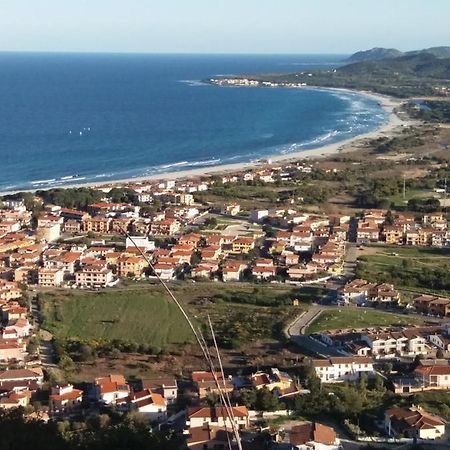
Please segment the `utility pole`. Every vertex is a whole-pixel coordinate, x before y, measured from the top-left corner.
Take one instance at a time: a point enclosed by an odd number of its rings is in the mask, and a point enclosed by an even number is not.
[[[403,178],[403,200],[407,199],[406,198],[406,176],[404,173]]]

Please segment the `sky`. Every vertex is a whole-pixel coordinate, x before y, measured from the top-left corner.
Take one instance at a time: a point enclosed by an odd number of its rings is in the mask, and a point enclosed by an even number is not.
[[[404,51],[441,45],[450,45],[450,0],[213,0],[0,0],[0,51],[123,52],[170,53],[331,53],[345,54],[374,47],[393,47]]]

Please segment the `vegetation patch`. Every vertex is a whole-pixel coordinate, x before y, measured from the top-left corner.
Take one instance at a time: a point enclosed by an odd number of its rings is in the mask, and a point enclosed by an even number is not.
[[[420,319],[407,316],[369,309],[357,308],[359,309],[347,308],[324,311],[311,324],[306,331],[308,335],[322,331],[354,328],[358,328],[382,326],[401,326],[412,325],[422,323]]]
[[[398,287],[423,292],[434,293],[438,295],[446,295],[450,294],[450,249],[407,247],[381,247],[380,252],[374,255],[361,256],[358,260],[357,273],[357,277],[363,278],[375,282],[386,282],[394,284]]]
[[[192,332],[175,305],[158,289],[152,289],[136,290],[108,290],[100,292],[58,292],[41,295],[41,304],[43,316],[43,327],[51,332],[58,338],[67,339],[90,340],[105,342],[116,340],[146,344],[160,347],[192,341]]]

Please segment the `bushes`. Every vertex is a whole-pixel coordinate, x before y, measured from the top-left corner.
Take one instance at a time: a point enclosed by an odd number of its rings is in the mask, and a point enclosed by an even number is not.
[[[309,296],[305,296],[307,289],[293,289],[288,292],[276,295],[272,292],[260,287],[255,287],[252,292],[226,292],[217,294],[212,297],[212,301],[218,303],[223,302],[267,306],[284,306],[292,304],[292,300],[298,298],[306,297],[305,300],[310,302]]]

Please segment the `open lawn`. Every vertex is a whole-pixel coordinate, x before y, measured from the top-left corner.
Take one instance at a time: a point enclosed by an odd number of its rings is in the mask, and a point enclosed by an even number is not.
[[[175,345],[193,341],[192,332],[179,311],[159,285],[152,285],[147,282],[133,282],[129,281],[123,287],[104,290],[99,292],[61,290],[40,295],[44,322],[43,327],[61,339],[110,341],[115,339],[163,348],[171,348]],[[172,288],[176,295],[198,326],[205,325],[209,313],[215,326],[219,341],[225,346],[237,347],[263,339],[278,339],[284,322],[291,316],[308,307],[307,303],[294,308],[290,306],[289,296],[303,297],[289,287],[274,285],[255,286],[251,284],[237,283],[228,284],[208,282],[196,284],[186,282],[173,284]],[[225,297],[218,297],[219,293]]]
[[[388,198],[396,207],[402,207],[406,206],[409,200],[413,198],[430,198],[436,195],[434,191],[430,190],[424,190],[412,189],[408,188],[405,193],[405,197],[403,197],[403,193],[396,194]]]
[[[333,330],[354,328],[352,329],[377,326],[413,325],[423,323],[423,321],[419,318],[408,316],[395,314],[371,309],[360,308],[356,309],[343,307],[342,309],[330,310],[322,312],[317,319],[313,321],[306,331],[307,334],[310,334],[326,330]]]
[[[358,261],[357,276],[371,281],[392,283],[399,288],[420,292],[433,293],[439,295],[450,295],[450,285],[450,249],[445,248],[409,247],[384,246],[380,247],[370,247],[371,255],[360,255]]]
[[[122,290],[116,289],[99,292],[61,292],[44,294],[42,300],[42,308],[44,320],[43,327],[53,333],[58,337],[63,338],[109,341],[115,339],[164,347],[168,345],[192,341],[192,333],[181,314],[178,310],[159,289],[133,290]]]

